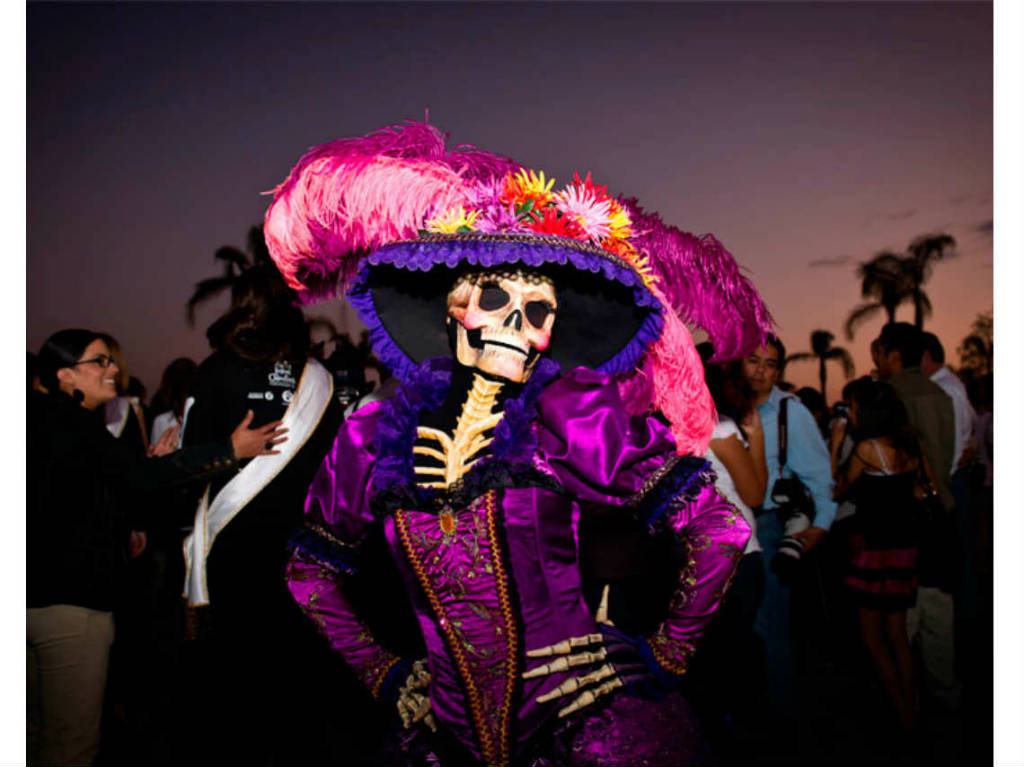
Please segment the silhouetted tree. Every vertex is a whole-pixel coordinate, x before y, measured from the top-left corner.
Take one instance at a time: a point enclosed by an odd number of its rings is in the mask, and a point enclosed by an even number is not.
[[[935,262],[955,256],[956,241],[951,235],[940,233],[921,236],[912,241],[908,249],[908,256],[904,259],[906,266],[906,272],[911,285],[911,299],[914,305],[915,313],[914,325],[919,329],[923,329],[924,318],[932,313],[932,307],[921,287],[930,275]]]
[[[820,329],[812,331],[810,338],[812,351],[792,354],[787,356],[786,363],[817,359],[819,363],[819,374],[821,395],[826,396],[826,379],[827,375],[826,364],[828,360],[838,361],[842,366],[846,379],[850,379],[854,373],[854,365],[852,357],[846,349],[832,346],[835,336],[829,331]]]
[[[970,373],[971,377],[979,377],[993,372],[994,353],[993,348],[994,334],[993,313],[989,311],[978,314],[971,328],[971,333],[963,339],[958,350],[961,360],[961,367]]]
[[[187,315],[189,326],[194,325],[196,306],[231,288],[239,276],[248,269],[262,266],[275,267],[264,239],[262,227],[257,225],[249,228],[247,236],[247,250],[243,251],[233,246],[222,246],[214,253],[214,258],[224,263],[224,273],[220,276],[202,280],[196,284],[192,295],[187,303]]]
[[[924,319],[932,314],[932,305],[922,287],[929,277],[936,262],[954,256],[956,242],[952,236],[944,233],[920,235],[912,241],[903,255],[885,251],[879,253],[872,259],[859,265],[857,275],[862,281],[862,297],[874,300],[856,307],[848,316],[845,327],[845,333],[848,339],[852,339],[856,327],[880,311],[885,310],[889,322],[895,321],[896,306],[909,301],[914,307],[916,328],[923,329]]]
[[[857,274],[861,279],[861,294],[863,298],[872,300],[857,307],[848,315],[845,326],[845,334],[848,339],[853,339],[855,328],[881,311],[885,312],[888,322],[895,322],[895,309],[913,293],[902,257],[892,252],[882,251],[871,260],[860,264],[857,269]]]

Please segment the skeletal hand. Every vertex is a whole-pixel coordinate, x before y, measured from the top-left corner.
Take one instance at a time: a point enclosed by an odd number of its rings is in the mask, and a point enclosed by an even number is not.
[[[602,631],[567,639],[551,645],[525,652],[528,658],[558,657],[522,674],[522,679],[531,679],[566,671],[572,668],[602,664],[593,670],[568,679],[554,689],[536,698],[537,703],[543,703],[581,691],[573,701],[559,710],[559,718],[565,717],[619,688],[649,676],[647,668],[630,643],[607,618],[609,586],[605,586],[600,606],[595,617]],[[609,660],[613,656],[617,659],[615,665]]]
[[[398,712],[405,729],[410,729],[415,723],[422,721],[433,732],[437,732],[437,723],[431,709],[431,703],[426,692],[429,688],[431,679],[425,659],[420,659],[414,663],[411,671],[399,692],[397,703]]]

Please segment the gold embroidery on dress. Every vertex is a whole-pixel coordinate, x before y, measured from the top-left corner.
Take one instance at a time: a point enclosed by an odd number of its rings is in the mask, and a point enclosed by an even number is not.
[[[501,382],[489,380],[475,373],[473,384],[452,435],[438,429],[422,426],[417,427],[417,435],[420,439],[437,441],[440,449],[419,445],[414,446],[413,453],[428,456],[441,462],[443,467],[416,466],[415,471],[422,486],[443,488],[449,486],[465,475],[476,461],[475,457],[491,443],[493,436],[489,434],[501,420],[503,412],[491,413],[502,385]],[[435,480],[425,481],[429,477],[439,477]]]

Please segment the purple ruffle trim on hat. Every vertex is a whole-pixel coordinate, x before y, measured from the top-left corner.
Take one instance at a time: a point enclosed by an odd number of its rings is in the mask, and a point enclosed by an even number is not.
[[[369,267],[383,264],[409,270],[426,272],[440,265],[453,269],[465,264],[487,268],[517,263],[536,268],[549,264],[567,265],[597,274],[631,288],[636,305],[650,310],[634,337],[596,370],[612,375],[627,373],[635,368],[648,348],[660,337],[664,323],[662,312],[664,308],[633,269],[608,257],[563,245],[554,237],[535,236],[526,241],[476,238],[402,242],[380,248],[364,259],[348,293],[349,300],[368,330],[371,344],[375,352],[400,381],[410,381],[419,364],[398,347],[380,321],[368,284]]]
[[[452,359],[440,357],[427,360],[416,367],[406,384],[400,387],[396,395],[384,403],[374,439],[377,460],[373,477],[374,491],[414,485],[413,446],[419,414],[423,409],[440,407],[451,383]],[[469,473],[483,471],[488,463],[495,460],[515,464],[531,462],[537,446],[532,424],[536,416],[536,402],[542,390],[562,369],[556,361],[542,357],[518,397],[508,400],[504,407],[504,417],[495,429],[490,456],[477,462]]]
[[[410,382],[417,369],[417,364],[397,346],[381,322],[366,280],[367,272],[364,268],[347,294],[347,298],[368,331],[370,344],[376,355],[389,369],[396,378],[403,382]]]

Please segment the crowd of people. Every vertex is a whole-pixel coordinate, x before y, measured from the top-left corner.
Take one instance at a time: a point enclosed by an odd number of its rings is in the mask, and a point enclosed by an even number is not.
[[[635,263],[588,293],[589,262],[570,280],[576,257],[622,262],[577,241],[542,271],[553,238],[428,238],[450,263],[481,243],[521,249],[503,261],[402,284],[402,240],[373,280],[360,273],[353,296],[366,284],[378,355],[404,379],[368,396],[315,358],[287,268],[254,267],[233,285],[230,309],[209,329],[210,357],[172,360],[150,405],[128,374],[131,352],[106,333],[77,329],[57,331],[28,362],[27,763],[36,764],[575,764],[775,763],[808,757],[799,734],[808,709],[807,670],[813,657],[845,661],[877,711],[849,725],[884,729],[878,760],[927,761],[921,718],[963,710],[966,637],[986,617],[991,545],[992,418],[990,378],[966,385],[948,366],[940,340],[907,323],[887,323],[871,347],[875,370],[847,385],[831,409],[784,382],[786,347],[761,324],[747,340],[694,345],[661,307],[670,301]],[[423,323],[394,320],[390,304],[415,292],[444,308],[443,362],[417,350]],[[587,300],[634,321],[632,335],[594,335]],[[579,340],[557,348],[546,355],[555,322],[563,336]],[[268,244],[278,235],[274,207],[268,214]],[[604,194],[586,178],[575,194]],[[655,359],[635,377],[641,351]]]

